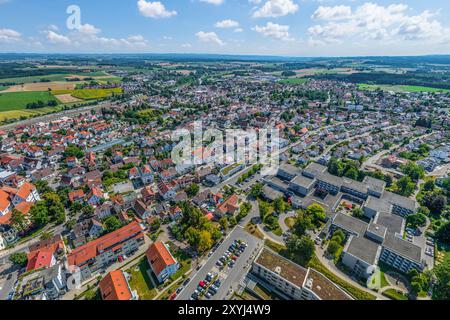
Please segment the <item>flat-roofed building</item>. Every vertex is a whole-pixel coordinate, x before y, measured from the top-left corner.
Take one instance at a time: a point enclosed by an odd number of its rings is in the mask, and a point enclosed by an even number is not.
[[[422,261],[421,248],[390,233],[388,233],[385,240],[383,244],[383,249],[380,258],[380,260],[393,267],[405,273],[407,273],[413,269],[421,271],[424,269],[424,262]]]
[[[307,269],[285,258],[266,248],[263,248],[253,263],[252,269],[252,273],[279,292],[293,300],[354,300],[351,296],[320,273],[310,268]]]
[[[285,180],[290,181],[296,177],[297,176],[301,174],[301,173],[300,169],[290,164],[283,164],[279,169],[277,173],[277,176]]]
[[[307,196],[312,190],[314,186],[316,181],[315,179],[311,179],[302,175],[298,175],[300,176],[297,176],[291,181],[289,186],[289,190],[293,191],[293,192],[302,196]]]
[[[342,259],[342,263],[351,270],[356,277],[361,277],[366,279],[372,275],[378,262],[381,251],[381,246],[375,242],[372,241],[364,237],[356,237],[352,235],[347,242],[343,250]]]

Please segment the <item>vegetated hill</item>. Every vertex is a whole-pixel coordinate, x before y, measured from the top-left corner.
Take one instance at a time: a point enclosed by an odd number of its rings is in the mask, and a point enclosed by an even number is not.
[[[364,73],[342,74],[321,74],[313,76],[311,78],[333,80],[350,82],[351,83],[383,84],[402,85],[407,85],[429,87],[445,89],[450,89],[450,73],[444,74],[445,73],[437,74],[424,73],[418,72],[409,72],[402,74],[396,74],[380,72],[374,72],[372,73]]]

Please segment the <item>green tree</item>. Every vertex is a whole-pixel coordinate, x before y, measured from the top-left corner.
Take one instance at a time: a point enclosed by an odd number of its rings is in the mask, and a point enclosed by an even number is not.
[[[429,181],[425,182],[424,187],[423,187],[425,191],[433,191],[435,188],[435,182],[432,180],[427,180]]]
[[[30,208],[29,214],[31,218],[32,223],[36,226],[41,227],[46,225],[51,221],[45,201],[41,200],[43,201],[38,201],[35,205]]]
[[[436,214],[441,214],[443,211],[447,203],[447,199],[445,196],[435,192],[430,194],[425,195],[421,203],[429,209],[431,213]]]
[[[39,180],[35,182],[35,186],[40,195],[45,193],[52,192],[53,192],[53,189],[49,187],[48,182],[45,180]]]
[[[416,213],[418,214],[409,215],[406,220],[408,225],[413,228],[416,228],[425,226],[426,224],[427,219],[426,216],[420,213]]]
[[[328,169],[329,173],[338,176],[342,176],[343,174],[344,166],[340,160],[336,158],[332,157],[334,158],[331,158],[328,165]]]
[[[344,176],[354,180],[358,180],[359,172],[358,168],[352,167],[345,172]]]
[[[26,265],[28,261],[27,254],[24,252],[18,252],[10,255],[9,260],[14,264],[22,267]]]
[[[301,236],[305,235],[307,231],[311,229],[313,226],[311,219],[302,209],[297,212],[297,216],[294,225],[294,229],[295,233],[297,236]]]
[[[443,263],[439,264],[434,270],[434,274],[436,278],[436,281],[433,288],[433,300],[450,300],[450,259],[446,259]]]
[[[73,145],[69,145],[64,152],[64,156],[67,158],[68,157],[72,157],[72,156],[77,158],[80,159],[84,157],[84,153],[82,149],[80,147]]]
[[[205,230],[204,230],[199,233],[199,237],[197,247],[197,251],[202,252],[204,252],[212,248],[213,244],[213,239],[212,241],[211,233]]]
[[[447,222],[439,228],[436,234],[439,240],[445,244],[450,245],[450,222]]]
[[[270,205],[265,202],[261,201],[259,204],[260,214],[261,220],[262,218],[263,222],[269,213],[270,207],[268,206]]]
[[[253,185],[250,192],[250,196],[256,199],[257,198],[261,195],[263,187],[264,186],[260,183],[256,183],[258,184]]]
[[[274,204],[274,208],[277,213],[281,214],[285,212],[287,207],[287,205],[286,203],[282,197],[275,199]]]
[[[423,168],[415,163],[411,161],[405,165],[401,167],[402,172],[411,178],[411,180],[416,182],[423,178],[425,176],[425,172]]]
[[[109,216],[103,220],[103,224],[104,222],[106,232],[109,233],[113,232],[121,228],[122,226],[122,224],[120,220],[115,216]]]
[[[194,183],[187,188],[186,187],[186,192],[189,197],[195,197],[198,193],[200,189],[199,185]]]
[[[318,204],[314,203],[315,204],[310,205],[306,210],[307,215],[311,217],[311,221],[316,225],[318,225],[322,220],[322,222],[326,220],[326,213],[323,207]]]
[[[220,217],[219,223],[221,226],[223,230],[227,230],[229,225],[228,219],[226,217],[222,217],[221,219]]]
[[[24,231],[28,224],[27,220],[24,215],[21,212],[14,208],[12,211],[12,214],[10,220],[11,225],[17,230],[21,232]]]
[[[286,241],[286,245],[289,253],[292,259],[298,261],[302,266],[307,266],[313,257],[315,253],[315,245],[313,241],[307,236],[303,236],[299,237],[296,235],[290,235]]]
[[[397,188],[401,195],[408,197],[413,193],[415,188],[415,184],[414,184],[409,176],[404,176],[396,182]]]
[[[342,247],[338,242],[334,241],[330,241],[328,245],[327,252],[334,257],[337,258],[340,253],[342,249]]]
[[[354,208],[352,211],[352,215],[357,218],[362,218],[364,216],[364,212],[363,209],[358,207],[359,208]]]
[[[337,229],[333,234],[332,241],[335,241],[342,245],[343,244],[345,239],[346,239],[345,233],[341,230]]]

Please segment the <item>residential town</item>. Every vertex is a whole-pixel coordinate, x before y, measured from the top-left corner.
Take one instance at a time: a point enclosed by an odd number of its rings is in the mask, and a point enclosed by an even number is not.
[[[312,78],[298,83],[283,81],[283,77],[264,70],[264,62],[254,66],[232,61],[209,63],[207,77],[199,78],[205,67],[198,63],[158,63],[156,72],[133,72],[111,66],[109,74],[123,79],[116,87],[123,91],[91,107],[63,115],[46,115],[2,126],[0,134],[0,300],[401,300],[410,299],[431,300],[439,289],[439,278],[432,273],[446,262],[450,253],[449,232],[449,115],[450,93],[441,92],[401,92],[363,89],[351,82]],[[264,147],[245,133],[251,130],[261,133],[266,128],[275,129],[280,134],[266,151],[280,159],[276,171],[269,175],[263,174],[267,164],[247,157],[226,162],[217,161],[222,151],[257,144],[260,152]],[[212,140],[205,138],[188,156],[201,161],[181,163],[174,161],[173,153],[180,141],[173,139],[173,132],[181,130],[195,136],[199,121],[204,131],[213,129],[224,134],[232,130],[244,133],[211,149]]]

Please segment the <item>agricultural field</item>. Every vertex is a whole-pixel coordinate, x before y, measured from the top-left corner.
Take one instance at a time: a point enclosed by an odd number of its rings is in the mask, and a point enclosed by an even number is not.
[[[8,78],[0,79],[0,83],[14,84],[18,84],[31,83],[41,82],[41,80],[46,80],[52,82],[57,82],[66,81],[66,79],[80,78],[78,79],[92,78],[95,80],[102,80],[102,78],[106,79],[111,78],[115,78],[105,72],[101,71],[95,71],[97,72],[82,73],[66,74],[68,73],[60,74],[55,74],[39,76],[33,76],[12,78]]]
[[[18,92],[0,93],[0,112],[6,111],[26,109],[26,104],[36,102],[40,100],[46,104],[50,101],[54,101],[59,102],[51,93],[43,91],[44,92]]]
[[[36,83],[28,83],[19,85],[15,85],[11,86],[3,91],[3,93],[10,92],[29,92],[40,91],[59,90],[71,90],[75,89],[77,83],[84,83],[82,82],[40,82]]]
[[[59,95],[55,95],[56,98],[63,103],[71,103],[82,102],[83,100],[74,97],[70,94],[61,94]]]
[[[29,118],[30,117],[48,114],[54,112],[59,111],[62,109],[58,106],[56,107],[47,107],[35,109],[23,109],[4,111],[0,111],[0,122],[1,122],[13,119]]]
[[[89,100],[100,99],[105,98],[115,93],[122,93],[122,89],[120,88],[113,88],[109,89],[87,89],[65,90],[56,90],[52,92],[55,96],[63,95],[67,95],[68,94],[75,98],[83,100]]]
[[[297,85],[306,83],[308,80],[309,79],[301,78],[289,78],[278,81],[280,84],[284,84]]]
[[[321,68],[308,68],[306,69],[293,70],[297,73],[297,76],[301,77],[305,77],[324,74],[351,74],[357,72],[351,68],[335,68],[331,69]]]
[[[358,84],[359,89],[362,90],[376,90],[380,89],[385,91],[402,92],[428,92],[432,93],[441,92],[450,92],[450,90],[448,89],[442,89],[429,87],[419,86],[396,85],[382,85],[362,84]]]

